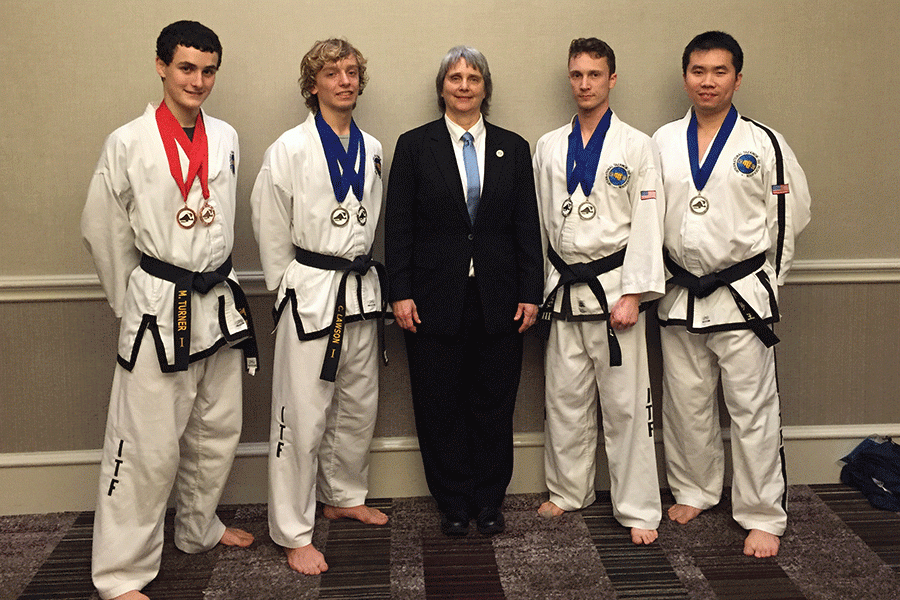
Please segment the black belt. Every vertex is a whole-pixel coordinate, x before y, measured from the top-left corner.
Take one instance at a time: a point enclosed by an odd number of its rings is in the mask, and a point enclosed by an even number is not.
[[[143,253],[140,264],[141,268],[151,275],[175,284],[174,299],[174,371],[187,371],[190,356],[191,312],[191,290],[205,295],[219,283],[226,283],[231,291],[237,309],[247,322],[248,337],[236,345],[243,351],[247,371],[254,374],[258,364],[258,353],[253,325],[248,302],[239,284],[229,277],[232,270],[232,260],[230,255],[223,264],[214,271],[204,272],[193,272],[165,262]]]
[[[320,379],[332,382],[335,381],[343,339],[343,329],[346,310],[346,280],[351,273],[355,274],[357,282],[357,295],[361,318],[365,319],[362,297],[362,289],[361,276],[367,273],[371,268],[375,268],[379,279],[382,301],[382,309],[378,321],[379,345],[385,365],[388,361],[385,348],[384,331],[384,314],[386,310],[387,286],[386,272],[383,265],[371,258],[371,253],[358,256],[352,260],[336,256],[322,254],[295,247],[295,258],[298,263],[315,268],[343,272],[338,289],[330,336],[324,358]]]
[[[721,271],[699,277],[692,274],[676,263],[666,251],[664,255],[665,265],[673,275],[666,283],[686,288],[691,296],[698,298],[704,298],[720,287],[728,288],[748,326],[767,347],[771,347],[778,343],[779,339],[750,305],[737,291],[731,284],[752,274],[757,271],[765,264],[766,256],[762,253],[731,266]]]
[[[607,327],[607,334],[611,366],[621,366],[622,360],[620,347],[613,329],[609,321],[610,313],[605,292],[597,276],[615,269],[623,264],[626,250],[625,248],[603,258],[586,263],[566,264],[552,247],[548,245],[548,258],[551,264],[560,274],[560,280],[548,296],[541,308],[541,318],[550,320],[558,290],[564,286],[563,308],[564,314],[571,314],[571,306],[570,289],[572,284],[583,283],[587,285],[599,302],[602,309],[606,315]]]

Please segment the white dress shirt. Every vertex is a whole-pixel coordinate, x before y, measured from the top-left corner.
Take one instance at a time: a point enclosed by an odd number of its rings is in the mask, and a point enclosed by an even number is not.
[[[451,138],[453,145],[461,180],[464,197],[467,195],[467,174],[464,162],[463,152],[464,142],[461,138],[467,131],[472,134],[478,164],[479,174],[479,189],[483,189],[484,176],[485,154],[485,145],[486,131],[483,116],[480,116],[478,121],[468,130],[464,129],[445,115],[445,119]]]

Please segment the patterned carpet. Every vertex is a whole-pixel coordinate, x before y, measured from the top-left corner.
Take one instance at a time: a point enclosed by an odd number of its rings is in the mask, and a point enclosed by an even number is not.
[[[613,520],[608,493],[587,509],[547,522],[534,512],[545,496],[537,494],[509,496],[504,507],[508,531],[491,539],[471,531],[468,537],[453,540],[439,533],[439,516],[430,498],[410,498],[370,501],[392,517],[388,526],[370,528],[351,521],[318,520],[314,542],[324,553],[331,569],[321,576],[305,577],[288,570],[282,551],[268,539],[265,505],[224,506],[219,513],[225,522],[251,531],[258,539],[250,549],[219,547],[205,554],[188,556],[176,550],[171,542],[171,514],[168,521],[162,567],[159,577],[144,590],[153,600],[420,599],[510,600],[635,598],[660,600],[741,599],[900,600],[900,514],[873,509],[861,495],[841,484],[790,487],[789,526],[777,558],[755,560],[741,555],[744,533],[731,519],[728,499],[685,526],[663,522],[658,543],[643,548],[632,544],[628,532]],[[89,578],[92,512],[0,517],[0,600],[97,599]],[[662,494],[665,507],[672,503],[671,495]]]

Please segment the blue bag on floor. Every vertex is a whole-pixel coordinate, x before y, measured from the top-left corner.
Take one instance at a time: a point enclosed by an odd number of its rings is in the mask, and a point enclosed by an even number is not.
[[[874,507],[900,513],[900,445],[896,444],[889,438],[881,442],[871,438],[867,438],[841,460],[846,463],[841,471],[840,478],[842,482],[862,492]]]

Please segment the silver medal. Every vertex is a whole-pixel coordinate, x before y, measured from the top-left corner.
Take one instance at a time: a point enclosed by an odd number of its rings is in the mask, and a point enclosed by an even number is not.
[[[709,208],[709,201],[703,196],[698,194],[698,195],[691,199],[689,205],[691,210],[694,214],[701,215],[707,212]]]
[[[338,207],[332,212],[331,216],[331,220],[334,226],[341,227],[345,226],[349,222],[350,218],[349,212],[343,207]]]
[[[357,216],[358,221],[361,225],[365,225],[367,221],[367,213],[366,209],[362,206],[360,206]]]
[[[191,209],[184,205],[177,213],[177,224],[184,229],[190,229],[196,224],[197,217],[196,213]]]
[[[596,209],[594,205],[589,202],[585,201],[578,208],[578,213],[582,220],[589,220],[593,218],[596,213]]]
[[[573,203],[570,196],[562,204],[562,208],[561,212],[563,217],[568,217],[572,213],[573,207]]]

